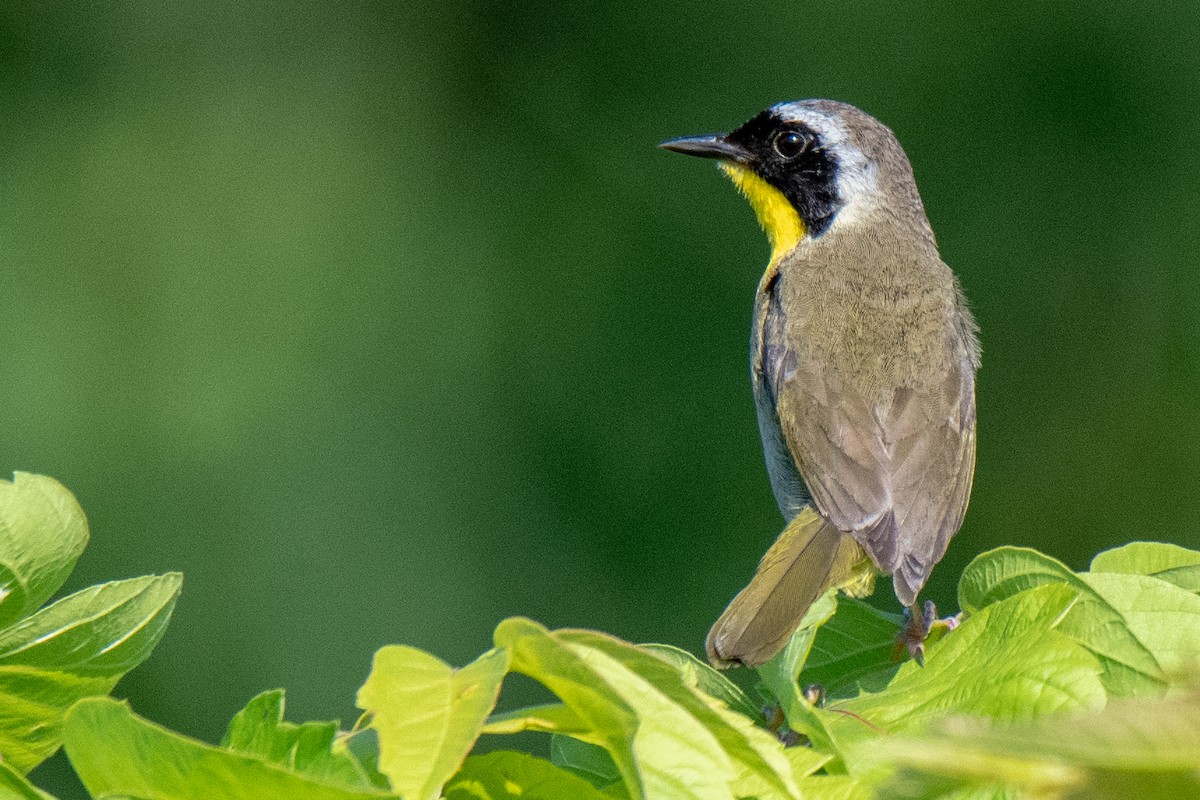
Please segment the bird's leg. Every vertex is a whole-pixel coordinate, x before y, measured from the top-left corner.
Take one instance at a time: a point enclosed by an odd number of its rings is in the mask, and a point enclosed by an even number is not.
[[[917,661],[920,666],[924,666],[924,643],[932,628],[936,617],[936,607],[932,600],[926,600],[923,607],[917,602],[905,610],[906,623],[898,637],[905,647],[910,657]]]
[[[933,602],[927,600],[922,607],[918,602],[904,610],[905,625],[897,635],[893,659],[899,661],[905,650],[919,665],[924,666],[924,646],[927,641],[935,642],[948,632],[955,629],[960,622],[961,614],[941,619],[936,619],[936,608]]]

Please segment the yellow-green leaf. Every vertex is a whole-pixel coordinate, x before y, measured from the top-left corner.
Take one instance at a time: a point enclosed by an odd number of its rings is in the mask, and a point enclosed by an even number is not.
[[[0,631],[0,742],[0,753],[7,762],[26,772],[59,749],[62,717],[73,703],[82,698],[109,693],[123,674],[147,657],[164,633],[182,583],[181,575],[172,574],[119,581],[82,590]]]
[[[818,629],[834,615],[838,606],[837,590],[831,590],[810,607],[784,649],[766,663],[757,668],[758,674],[766,688],[779,704],[791,729],[806,736],[818,750],[836,756],[837,750],[823,715],[804,696],[797,682],[817,635]]]
[[[866,694],[850,700],[830,704],[829,710],[839,715],[833,726],[835,737],[843,742],[915,730],[935,719],[950,714],[968,714],[1002,720],[1032,719],[1050,713],[1102,707],[1107,700],[1096,658],[1081,645],[1055,629],[1078,596],[1070,587],[1061,584],[1036,587],[991,605],[974,614],[929,650],[924,668],[907,661],[884,692]]]
[[[124,796],[154,800],[355,800],[377,800],[396,797],[378,790],[339,786],[305,776],[257,757],[202,743],[167,730],[134,715],[125,704],[107,697],[83,699],[70,710],[64,724],[64,747],[78,775],[93,798]]]
[[[1118,611],[1125,626],[1141,645],[1149,651],[1166,674],[1173,676],[1189,671],[1194,672],[1200,665],[1200,596],[1156,577],[1131,574],[1085,573],[1079,577],[1107,604]]]
[[[72,494],[58,482],[45,476],[16,472],[12,481],[0,480],[0,628],[38,609],[62,585],[86,546],[88,538],[87,522],[83,512]]]
[[[797,797],[790,766],[773,736],[690,685],[676,667],[633,645],[590,631],[550,631],[528,620],[510,618],[497,627],[495,642],[513,651],[513,669],[540,681],[558,696],[588,732],[581,737],[608,750],[631,797],[678,800],[694,798],[721,800],[751,796],[766,798]]]
[[[1168,800],[1200,797],[1200,693],[1193,691],[1167,698],[1118,700],[1100,712],[1060,715],[1006,726],[982,719],[953,718],[940,722],[928,734],[876,742],[874,757],[900,771],[886,783],[882,798],[943,797],[950,788],[1002,791],[997,785],[1008,787],[1004,796],[1048,800],[1124,800],[1129,797]]]
[[[387,646],[376,653],[371,674],[358,693],[357,706],[373,715],[370,724],[378,733],[380,751],[378,769],[389,778],[392,788],[407,800],[429,800],[438,796],[444,784],[461,766],[494,706],[509,663],[509,653],[503,648],[493,649],[459,671],[426,652],[410,647]]]
[[[258,695],[232,718],[220,745],[234,751],[256,756],[312,778],[349,787],[371,788],[370,778],[360,762],[349,752],[344,739],[338,737],[337,721],[293,723],[284,720],[285,698],[284,690],[272,690]]]
[[[0,761],[0,800],[57,800],[52,796],[40,790],[34,786],[19,772],[9,765]]]
[[[1058,627],[1058,631],[1073,638],[1100,659],[1106,691],[1117,697],[1162,693],[1169,684],[1158,661],[1146,646],[1129,628],[1121,611],[1093,588],[1084,575],[1077,575],[1059,561],[1037,551],[1025,548],[1004,547],[979,555],[968,566],[960,579],[959,595],[963,610],[969,614],[976,613],[986,606],[1035,586],[1059,585],[1068,587],[1078,595],[1078,600]]]
[[[1093,559],[1089,569],[1094,573],[1115,573],[1149,575],[1165,580],[1193,593],[1200,593],[1200,552],[1171,544],[1154,542],[1133,542],[1127,545],[1102,552]]]
[[[445,800],[613,800],[610,796],[602,793],[585,780],[546,761],[524,753],[508,751],[500,751],[468,758],[461,769],[446,786]]]

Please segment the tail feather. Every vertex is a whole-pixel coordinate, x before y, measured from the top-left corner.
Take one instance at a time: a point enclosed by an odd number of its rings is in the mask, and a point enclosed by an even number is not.
[[[717,667],[726,667],[738,663],[748,666],[756,666],[768,660],[784,646],[811,604],[830,588],[847,586],[861,579],[866,554],[852,537],[844,533],[810,507],[805,509],[791,521],[762,559],[750,584],[737,595],[711,629],[706,644],[709,661]]]

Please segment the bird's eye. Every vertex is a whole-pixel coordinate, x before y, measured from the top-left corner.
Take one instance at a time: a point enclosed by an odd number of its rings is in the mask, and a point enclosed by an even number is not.
[[[773,142],[774,148],[779,155],[789,159],[797,156],[804,152],[809,143],[807,137],[794,130],[784,130],[776,135]]]

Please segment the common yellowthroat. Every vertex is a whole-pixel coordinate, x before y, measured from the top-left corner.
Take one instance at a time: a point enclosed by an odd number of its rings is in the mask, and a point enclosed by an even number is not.
[[[981,360],[976,328],[955,275],[941,259],[906,155],[890,129],[854,106],[827,100],[808,100],[774,105],[729,133],[671,140],[660,145],[674,152],[714,159],[750,202],[769,239],[772,253],[756,293],[751,338],[751,377],[771,487],[788,525],[761,561],[751,583],[736,596],[707,635],[708,658],[717,666],[762,664],[782,648],[815,598],[834,587],[859,595],[869,592],[875,573],[891,574],[896,597],[910,611],[905,640],[917,659],[933,616],[932,603],[919,609],[916,598],[962,522],[968,503],[975,463],[975,375]]]

